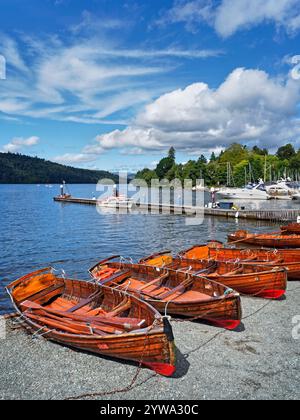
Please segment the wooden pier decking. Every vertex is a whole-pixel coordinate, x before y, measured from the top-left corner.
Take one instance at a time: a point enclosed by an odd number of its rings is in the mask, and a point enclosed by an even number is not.
[[[296,221],[300,214],[300,210],[292,209],[270,210],[238,210],[240,211],[232,210],[216,209],[204,207],[183,206],[179,205],[149,204],[140,204],[134,204],[134,208],[151,212],[167,212],[174,214],[195,215],[196,213],[200,216],[201,214],[210,217],[215,217],[236,218],[250,220],[258,220],[274,222],[285,222]],[[93,199],[77,198],[71,197],[65,198],[58,196],[53,198],[55,202],[88,205],[97,205],[97,200]]]

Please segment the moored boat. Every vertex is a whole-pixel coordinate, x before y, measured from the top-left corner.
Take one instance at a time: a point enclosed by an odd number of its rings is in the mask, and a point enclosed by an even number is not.
[[[25,276],[7,286],[7,291],[16,309],[31,332],[58,343],[82,350],[116,358],[137,362],[165,376],[171,376],[175,371],[175,355],[174,340],[171,327],[167,318],[162,317],[158,311],[143,301],[122,291],[113,289],[94,283],[84,281],[60,278],[54,275],[51,269],[43,269]]]
[[[263,183],[259,183],[258,185],[252,186],[254,185],[249,185],[243,188],[223,188],[218,191],[217,194],[219,196],[223,199],[250,200],[267,200],[270,198],[267,192],[266,191]]]
[[[232,234],[228,235],[228,242],[233,243],[245,243],[250,244],[256,246],[270,248],[300,248],[300,235],[294,235],[272,234],[253,234],[244,230],[240,230]]]
[[[100,284],[104,284],[133,293],[152,305],[160,312],[208,321],[216,325],[229,329],[233,329],[237,328],[241,321],[242,312],[241,309],[241,302],[239,294],[231,289],[214,281],[182,271],[182,272],[168,269],[139,264],[128,264],[121,262],[112,262],[116,257],[112,257],[99,263],[90,269],[90,273]]]
[[[234,289],[243,294],[269,299],[277,299],[282,297],[285,293],[287,286],[287,273],[285,269],[276,267],[272,268],[249,263],[245,264],[238,262],[228,262],[206,259],[199,259],[189,258],[182,256],[173,258],[166,254],[161,253],[142,260],[139,263],[161,267],[168,267],[174,270],[186,271],[190,273],[199,274],[211,280],[216,281]]]
[[[104,200],[98,200],[97,204],[100,208],[121,209],[132,209],[133,205],[133,200],[124,196],[125,195],[118,195],[120,196],[115,196],[109,197]]]
[[[296,223],[287,225],[281,227],[281,232],[284,234],[295,234],[300,235],[300,223]]]
[[[275,266],[286,269],[289,280],[300,280],[300,249],[280,249],[272,250],[248,248],[227,248],[221,242],[213,241],[205,245],[197,245],[190,248],[179,253],[179,257],[195,260],[211,260],[231,262],[239,262],[245,264],[254,264],[274,267]]]

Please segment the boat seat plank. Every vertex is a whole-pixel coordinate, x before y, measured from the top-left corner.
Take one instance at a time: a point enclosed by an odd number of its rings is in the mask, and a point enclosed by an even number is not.
[[[94,293],[89,297],[85,299],[83,299],[76,305],[72,307],[67,310],[68,313],[73,313],[84,307],[95,300],[101,293],[99,293],[98,291]]]
[[[164,280],[165,279],[169,276],[168,272],[167,274],[165,274],[145,284],[141,287],[136,290],[141,291],[142,291],[150,287],[151,286],[156,285],[156,283],[157,283]]]
[[[57,297],[54,301],[47,305],[44,305],[45,307],[50,308],[57,309],[66,310],[72,307],[78,303],[78,301],[74,300],[69,300],[62,297]]]
[[[164,287],[160,287],[158,290],[155,285],[151,285],[149,289],[141,291],[142,294],[152,297],[154,297],[162,293],[167,292],[171,289]],[[128,286],[128,291],[134,291],[136,292],[140,290],[137,290],[145,284],[141,281],[133,278],[130,278],[124,285],[125,291]]]
[[[186,291],[182,293],[179,293],[173,297],[172,296],[172,300],[179,302],[182,301],[206,301],[211,298],[210,296],[200,292],[196,291]],[[166,301],[170,299],[168,298],[169,299],[165,299],[162,301]]]

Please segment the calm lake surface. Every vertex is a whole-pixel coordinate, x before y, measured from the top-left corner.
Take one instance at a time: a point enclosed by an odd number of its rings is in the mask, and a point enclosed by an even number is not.
[[[175,252],[191,246],[196,243],[205,243],[209,238],[225,241],[228,233],[240,228],[245,228],[255,231],[273,231],[277,229],[276,225],[263,222],[251,222],[231,220],[220,218],[206,218],[202,225],[190,226],[185,223],[187,217],[171,215],[115,214],[107,213],[99,214],[94,206],[55,203],[52,198],[59,193],[59,186],[50,187],[31,185],[0,185],[0,208],[1,220],[0,229],[1,245],[0,274],[0,313],[8,312],[11,308],[9,300],[6,295],[4,288],[11,281],[34,270],[50,266],[59,269],[63,268],[69,277],[89,279],[88,268],[102,258],[116,254],[137,259],[160,250],[171,249]],[[91,198],[96,190],[96,185],[72,185],[70,189],[73,196],[78,197]],[[299,208],[300,204],[287,202],[258,202],[251,204],[252,208],[281,208],[294,207]]]

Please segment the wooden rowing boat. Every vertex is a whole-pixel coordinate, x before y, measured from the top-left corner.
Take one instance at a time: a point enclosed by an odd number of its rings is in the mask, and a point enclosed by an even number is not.
[[[235,243],[245,243],[261,247],[272,248],[300,248],[300,235],[293,235],[271,234],[252,234],[247,231],[241,230],[235,233],[228,236],[228,242]]]
[[[32,332],[55,342],[82,350],[116,358],[138,362],[151,369],[165,376],[171,376],[175,371],[175,355],[174,340],[171,327],[168,320],[160,315],[158,311],[145,302],[122,291],[116,290],[90,282],[60,278],[54,275],[51,269],[46,268],[22,277],[9,285],[7,290],[17,311]]]
[[[269,299],[278,299],[284,295],[287,287],[287,273],[285,269],[277,267],[273,268],[252,264],[243,264],[239,262],[232,263],[221,261],[211,260],[207,258],[203,259],[188,258],[183,256],[172,258],[169,254],[160,253],[155,256],[149,257],[140,261],[140,263],[162,267],[166,266],[174,270],[187,271],[195,274],[200,273],[208,279],[216,281],[234,289],[242,294]]]
[[[124,289],[131,293],[133,293],[152,305],[160,312],[192,318],[199,318],[228,329],[236,329],[240,323],[242,314],[241,309],[241,303],[239,294],[216,282],[187,273],[153,267],[140,264],[129,264],[112,261],[117,257],[112,257],[99,263],[89,270],[92,277],[102,284],[106,284],[119,289]]]
[[[281,232],[284,234],[295,234],[300,235],[300,223],[296,223],[287,225],[281,227]]]
[[[195,260],[210,260],[230,262],[239,262],[245,264],[252,264],[284,268],[287,272],[288,280],[300,280],[300,249],[281,249],[277,250],[255,249],[248,248],[244,249],[234,248],[226,248],[221,242],[213,241],[205,245],[197,245],[179,253],[179,257]]]

